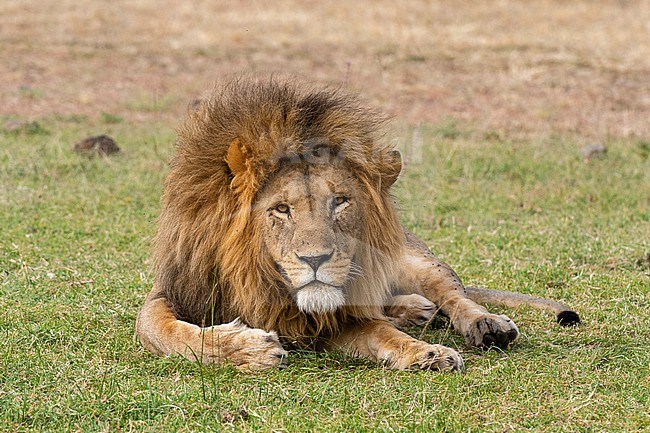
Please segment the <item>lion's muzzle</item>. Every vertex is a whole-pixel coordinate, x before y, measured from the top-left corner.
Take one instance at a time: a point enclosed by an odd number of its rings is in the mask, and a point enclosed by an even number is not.
[[[315,313],[320,314],[333,312],[340,307],[345,304],[345,297],[341,289],[318,281],[314,281],[299,289],[296,295],[296,302],[299,309],[306,313]]]
[[[335,264],[330,261],[334,255],[332,251],[325,254],[313,255],[296,255],[301,266],[291,268],[294,279],[294,286],[297,290],[296,295],[296,303],[300,310],[306,313],[329,313],[334,311],[345,303],[345,297],[341,288],[349,268],[348,262]]]

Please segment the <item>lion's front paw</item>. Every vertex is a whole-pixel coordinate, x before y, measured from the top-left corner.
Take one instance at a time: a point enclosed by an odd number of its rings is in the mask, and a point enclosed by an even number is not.
[[[241,337],[246,340],[245,347],[233,354],[232,361],[237,368],[244,371],[257,371],[277,367],[282,368],[286,367],[288,352],[283,349],[275,332],[266,332],[260,329],[249,329],[242,332]]]
[[[191,356],[185,355],[189,357],[193,356],[201,359],[203,363],[220,364],[225,361],[231,363],[237,368],[244,371],[257,371],[277,367],[281,368],[286,366],[288,354],[283,348],[275,332],[267,332],[261,329],[249,328],[238,320],[230,323],[203,329],[199,332],[200,343],[196,350],[193,350]]]
[[[390,305],[385,308],[385,312],[391,322],[396,326],[402,328],[410,326],[418,326],[423,325],[430,321],[435,314],[437,309],[436,305],[424,297],[418,294],[412,294],[408,295],[400,295],[393,297]]]
[[[460,371],[463,367],[463,361],[460,355],[453,349],[437,344],[430,344],[415,340],[408,348],[397,353],[386,354],[384,361],[385,365],[395,369],[404,370],[408,369],[417,370]]]
[[[453,349],[440,345],[432,344],[434,345],[426,345],[429,347],[422,347],[416,354],[416,360],[411,366],[412,369],[432,369],[444,371],[460,371],[463,366],[463,361],[460,355]]]
[[[508,317],[504,315],[484,314],[475,319],[464,327],[463,334],[466,341],[469,345],[485,348],[496,346],[503,349],[507,348],[512,342],[518,338],[519,332],[515,323]]]

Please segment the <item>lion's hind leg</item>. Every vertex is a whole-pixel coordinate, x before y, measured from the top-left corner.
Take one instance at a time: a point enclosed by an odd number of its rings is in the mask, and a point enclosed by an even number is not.
[[[449,318],[454,328],[462,334],[468,344],[473,346],[487,348],[495,345],[504,349],[518,338],[519,332],[515,323],[505,315],[492,314],[483,306],[476,303],[469,298],[460,279],[448,265],[440,260],[418,239],[406,231],[407,241],[407,250],[403,259],[404,271],[402,277],[397,286],[406,293],[422,293],[426,298],[439,307],[442,313]]]
[[[165,356],[178,354],[188,359],[208,364],[220,364],[230,362],[238,369],[246,371],[256,371],[286,365],[287,353],[282,347],[275,332],[269,332],[259,329],[250,328],[238,320],[228,323],[204,328],[177,319],[167,304],[166,299],[149,296],[136,321],[136,334],[143,345],[154,353]]]
[[[430,322],[439,311],[438,307],[432,302],[423,296],[418,294],[410,294],[406,295],[397,295],[392,297],[388,305],[384,308],[384,312],[388,318],[390,322],[399,328],[405,328],[411,326],[421,326]]]

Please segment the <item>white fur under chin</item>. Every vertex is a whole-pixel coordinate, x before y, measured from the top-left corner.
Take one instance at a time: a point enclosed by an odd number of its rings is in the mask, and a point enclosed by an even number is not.
[[[296,296],[296,300],[298,308],[305,313],[315,313],[320,314],[333,312],[337,309],[345,304],[345,297],[342,291],[338,288],[326,284],[312,283],[298,290]]]

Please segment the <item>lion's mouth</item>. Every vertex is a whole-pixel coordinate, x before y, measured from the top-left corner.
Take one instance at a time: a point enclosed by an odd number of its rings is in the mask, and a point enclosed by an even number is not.
[[[295,288],[296,290],[300,290],[312,284],[320,284],[337,288],[342,287],[337,283],[336,279],[331,277],[326,273],[310,271],[309,273],[303,273],[302,275],[290,277],[288,272],[280,265],[276,264],[277,270],[288,285]]]
[[[315,280],[299,288],[296,294],[296,302],[299,309],[306,313],[312,313],[321,314],[334,312],[340,307],[345,304],[345,296],[341,288]]]

